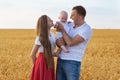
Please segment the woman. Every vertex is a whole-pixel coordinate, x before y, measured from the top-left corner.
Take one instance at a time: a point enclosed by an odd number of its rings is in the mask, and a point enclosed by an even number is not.
[[[42,15],[38,20],[37,25],[36,32],[37,30],[37,35],[34,46],[31,53],[31,57],[34,65],[30,79],[31,80],[55,80],[54,75],[54,62],[52,54],[54,52],[55,44],[53,36],[51,32],[50,33],[50,29],[53,25],[53,21],[46,15]],[[36,53],[39,52],[39,54],[37,58],[36,57]]]

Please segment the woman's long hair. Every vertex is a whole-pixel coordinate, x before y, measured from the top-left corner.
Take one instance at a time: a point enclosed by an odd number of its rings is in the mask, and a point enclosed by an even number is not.
[[[48,22],[47,17],[48,19],[47,15],[43,15],[38,19],[37,26],[37,31],[36,29],[37,33],[38,37],[39,35],[39,39],[44,49],[44,57],[47,64],[48,68],[53,68],[53,64],[52,51],[51,44],[49,39],[48,30]]]

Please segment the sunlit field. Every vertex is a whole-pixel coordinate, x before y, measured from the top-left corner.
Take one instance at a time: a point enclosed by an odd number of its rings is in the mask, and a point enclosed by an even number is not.
[[[95,30],[94,28],[93,32],[92,37],[90,40],[86,50],[85,54],[83,58],[81,69],[80,80],[120,80],[120,30]],[[29,80],[30,75],[32,68],[32,60],[31,62],[30,54],[32,47],[34,43],[35,35],[35,30],[0,30],[0,80]],[[56,57],[55,59],[55,64],[56,62]]]

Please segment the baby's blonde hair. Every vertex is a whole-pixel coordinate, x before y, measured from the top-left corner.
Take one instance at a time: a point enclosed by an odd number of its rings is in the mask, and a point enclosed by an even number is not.
[[[59,16],[64,15],[68,16],[68,13],[66,11],[62,10],[59,15]]]

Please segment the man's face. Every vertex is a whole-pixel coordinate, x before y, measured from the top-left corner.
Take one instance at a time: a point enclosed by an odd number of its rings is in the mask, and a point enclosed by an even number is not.
[[[76,22],[77,24],[79,17],[80,19],[80,16],[77,12],[76,10],[72,10],[71,16],[70,17],[76,25]]]

